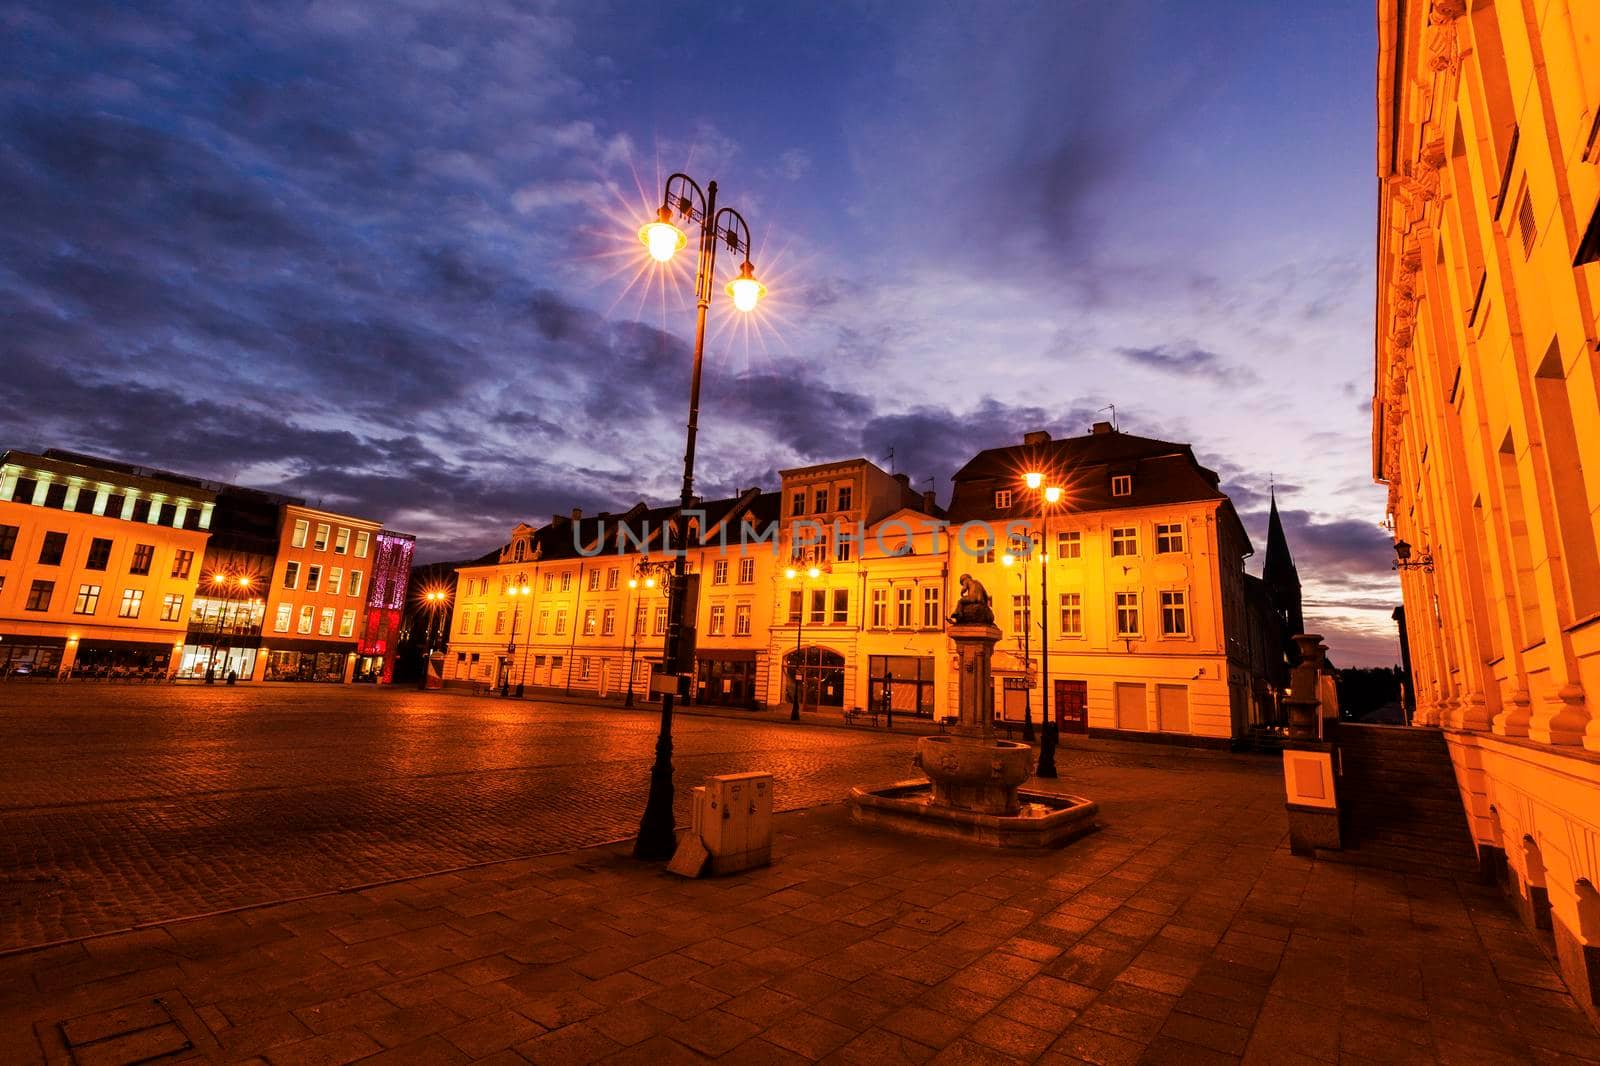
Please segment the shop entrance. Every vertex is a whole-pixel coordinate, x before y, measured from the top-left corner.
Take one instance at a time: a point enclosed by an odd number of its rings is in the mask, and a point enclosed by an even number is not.
[[[800,706],[805,709],[815,710],[821,707],[842,707],[844,698],[844,658],[839,653],[811,645],[785,655],[784,664],[786,682],[785,702],[792,705],[798,685]]]

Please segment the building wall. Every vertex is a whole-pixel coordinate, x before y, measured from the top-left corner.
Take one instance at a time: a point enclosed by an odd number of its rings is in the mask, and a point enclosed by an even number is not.
[[[36,465],[23,458],[0,466],[0,543],[12,542],[0,555],[0,661],[33,639],[61,643],[59,670],[64,674],[95,668],[123,655],[173,668],[172,651],[182,643],[209,534],[200,522],[209,522],[210,495],[185,486],[129,478],[117,472],[43,461]],[[30,591],[36,581],[53,582],[47,610],[28,610]],[[51,533],[63,535],[59,563],[45,562],[41,554]],[[132,520],[138,499],[156,501],[145,520]],[[195,528],[177,528],[153,520],[162,518]],[[23,500],[18,493],[31,482],[37,486]],[[183,510],[163,509],[161,503],[174,503]]]
[[[364,620],[374,563],[378,523],[297,505],[286,505],[281,510],[279,537],[265,609],[262,655],[257,659],[256,679],[273,678],[285,654],[335,654],[345,656],[342,680],[349,680],[353,671],[358,637]]]
[[[1389,485],[1394,534],[1433,564],[1404,571],[1402,585],[1417,705],[1415,723],[1450,729],[1459,782],[1480,848],[1503,851],[1524,889],[1547,872],[1556,919],[1578,937],[1580,885],[1600,883],[1594,840],[1600,829],[1600,796],[1589,773],[1583,787],[1554,784],[1562,758],[1600,747],[1600,560],[1595,524],[1600,500],[1600,401],[1595,374],[1600,265],[1576,262],[1600,199],[1600,6],[1583,0],[1435,0],[1407,6],[1402,23],[1388,5],[1380,5],[1378,317],[1374,430],[1375,475]],[[1546,855],[1537,878],[1528,855]]]

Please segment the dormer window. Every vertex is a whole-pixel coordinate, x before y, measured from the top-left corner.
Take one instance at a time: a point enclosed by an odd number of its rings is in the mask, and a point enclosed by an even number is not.
[[[1132,475],[1114,475],[1111,480],[1111,496],[1116,497],[1126,497],[1132,495]]]
[[[1011,508],[1013,493],[1011,490],[997,490],[994,495],[994,508],[1003,510]]]

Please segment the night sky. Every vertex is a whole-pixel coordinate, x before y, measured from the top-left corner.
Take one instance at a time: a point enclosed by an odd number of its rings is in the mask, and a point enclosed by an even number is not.
[[[708,497],[776,483],[778,468],[864,455],[948,496],[950,474],[979,448],[1018,442],[1024,429],[1080,434],[1112,403],[1124,431],[1186,442],[1222,477],[1262,557],[1271,477],[1305,585],[1308,615],[1341,664],[1392,663],[1395,584],[1370,465],[1375,37],[1371,2],[1139,2],[767,4],[524,4],[507,0],[151,3],[102,7],[58,0],[0,7],[0,446],[75,448],[298,495],[419,534],[421,559],[463,558],[498,544],[514,521],[676,497],[693,321],[688,274],[647,270],[636,234],[673,169],[716,181],[754,229],[756,269],[772,289],[761,312],[739,321],[720,288],[738,264],[724,255],[708,347],[697,487]]]

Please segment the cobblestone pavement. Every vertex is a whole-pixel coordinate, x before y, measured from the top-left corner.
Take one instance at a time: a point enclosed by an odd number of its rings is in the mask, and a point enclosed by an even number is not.
[[[488,861],[569,849],[632,835],[642,811],[658,713],[414,691],[305,685],[226,687],[0,683],[0,951]],[[770,770],[780,810],[840,800],[850,784],[911,776],[912,738],[863,729],[792,728],[785,722],[678,715],[674,731],[680,821],[687,822],[688,788],[714,773]],[[1112,756],[1082,751],[1065,756],[1063,767],[1086,766]],[[1123,759],[1183,762],[1157,752]]]
[[[1600,1043],[1542,953],[1493,888],[1298,859],[1287,852],[1281,780],[1270,759],[1109,756],[1087,759],[1067,775],[1068,788],[1100,800],[1102,830],[1055,853],[1010,853],[896,836],[853,825],[837,803],[779,816],[772,867],[727,878],[685,882],[612,846],[499,863],[0,957],[0,1062],[131,1062],[192,1048],[211,1061],[553,1064],[694,1062],[876,1064],[921,1063],[1528,1063],[1600,1061]],[[770,736],[721,741],[803,751],[820,744],[839,759],[880,748],[891,764],[904,741],[741,724]]]

